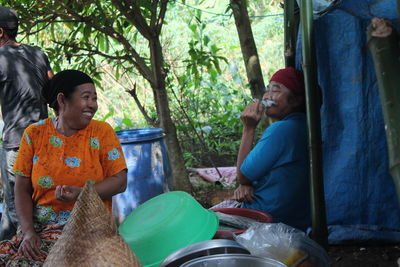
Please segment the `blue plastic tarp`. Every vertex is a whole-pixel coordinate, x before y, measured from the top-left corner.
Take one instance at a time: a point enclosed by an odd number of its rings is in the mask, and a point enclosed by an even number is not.
[[[321,122],[323,149],[323,168],[327,217],[330,243],[335,244],[361,241],[370,242],[400,242],[400,210],[398,197],[389,171],[388,152],[382,112],[374,66],[367,44],[366,30],[373,17],[388,18],[398,28],[396,0],[381,0],[377,1],[359,0],[342,0],[327,13],[314,19],[314,32],[318,79],[318,83],[322,91]],[[301,35],[300,33],[297,51],[297,64],[301,66]]]

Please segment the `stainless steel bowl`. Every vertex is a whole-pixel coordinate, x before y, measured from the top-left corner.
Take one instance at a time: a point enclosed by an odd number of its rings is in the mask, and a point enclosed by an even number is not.
[[[233,254],[231,253],[240,254],[250,254],[250,252],[236,241],[223,239],[214,239],[200,242],[190,245],[176,251],[171,254],[161,263],[160,267],[179,267],[184,263],[193,259],[201,257],[210,255],[223,254]]]
[[[287,267],[287,265],[275,260],[268,258],[264,258],[250,255],[238,254],[222,254],[218,255],[206,256],[191,260],[181,265],[181,267],[206,267],[204,266],[211,267],[241,267],[245,266],[258,267]]]

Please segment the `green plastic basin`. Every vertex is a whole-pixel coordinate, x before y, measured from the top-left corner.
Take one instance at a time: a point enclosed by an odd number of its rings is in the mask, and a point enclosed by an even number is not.
[[[168,255],[177,250],[191,244],[198,242],[212,239],[218,228],[218,218],[215,213],[202,207],[192,196],[185,192],[179,191],[174,191],[159,195],[145,202],[127,216],[119,228],[119,233],[124,239],[143,265],[148,267],[153,266],[158,266]]]

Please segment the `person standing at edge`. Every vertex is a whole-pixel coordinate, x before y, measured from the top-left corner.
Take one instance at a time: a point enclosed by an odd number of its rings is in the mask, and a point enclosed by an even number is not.
[[[0,6],[0,102],[4,126],[2,139],[3,141],[3,148],[0,157],[1,174],[3,182],[4,200],[3,211],[0,228],[0,240],[8,239],[15,235],[18,224],[14,200],[14,192],[15,176],[11,171],[15,161],[23,132],[27,126],[40,120],[47,117],[47,106],[41,94],[42,89],[46,83],[53,75],[48,58],[39,48],[16,42],[16,38],[19,22],[17,14],[11,7]]]

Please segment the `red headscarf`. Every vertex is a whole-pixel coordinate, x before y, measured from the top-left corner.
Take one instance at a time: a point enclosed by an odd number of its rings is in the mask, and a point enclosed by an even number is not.
[[[288,68],[281,69],[276,72],[273,75],[270,80],[270,81],[274,81],[282,84],[294,93],[297,94],[304,95],[304,79],[302,71],[297,70],[292,67],[286,67]]]

